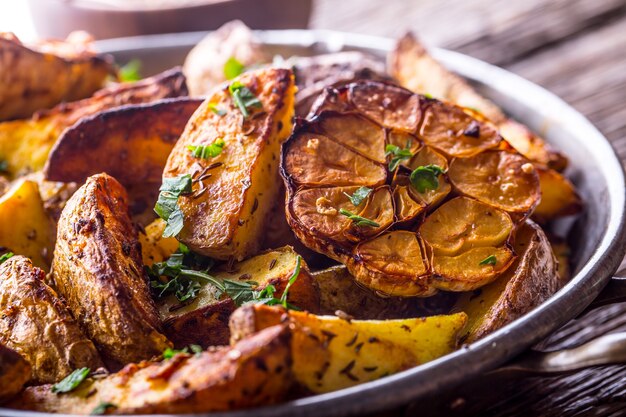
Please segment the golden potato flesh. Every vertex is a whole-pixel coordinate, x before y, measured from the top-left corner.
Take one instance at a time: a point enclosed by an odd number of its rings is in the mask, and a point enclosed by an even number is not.
[[[519,154],[503,151],[494,151],[479,154],[470,158],[457,158],[452,161],[448,174],[452,183],[461,193],[507,211],[525,213],[530,211],[538,204],[540,196],[539,179],[535,167]]]
[[[515,255],[508,245],[516,226],[533,211],[541,196],[536,168],[511,148],[490,123],[477,115],[453,105],[424,97],[387,83],[362,80],[324,91],[314,105],[308,119],[299,122],[283,148],[281,172],[287,188],[286,211],[287,220],[295,234],[306,246],[344,264],[357,282],[370,289],[391,296],[430,296],[438,290],[463,291],[489,283],[507,269]]]

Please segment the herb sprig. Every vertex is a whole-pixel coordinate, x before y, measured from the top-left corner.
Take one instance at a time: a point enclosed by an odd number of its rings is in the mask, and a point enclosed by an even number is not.
[[[344,209],[340,209],[339,211],[342,215],[346,216],[351,220],[358,226],[380,227],[380,224],[374,221],[361,216],[355,214],[349,211]]]
[[[211,111],[219,116],[223,116],[227,113],[226,110],[220,108],[214,103],[210,103],[209,102],[208,107]]]
[[[15,255],[14,254],[13,252],[7,252],[0,256],[0,264],[4,263],[6,261]]]
[[[62,380],[52,386],[51,391],[58,394],[63,393],[67,393],[72,391],[78,387],[88,376],[90,372],[90,368],[84,367],[75,370],[67,376]]]
[[[140,72],[141,66],[141,62],[137,59],[133,59],[119,69],[118,75],[118,79],[123,82],[131,82],[141,80],[141,76]]]
[[[244,72],[245,66],[239,61],[234,57],[231,56],[225,63],[223,67],[223,72],[226,79],[229,80],[235,78]]]
[[[101,402],[91,411],[90,415],[103,415],[110,409],[116,409],[119,407],[118,406],[110,402]]]
[[[360,205],[369,195],[372,191],[373,190],[367,187],[363,186],[359,188],[351,195],[350,195],[344,192],[344,193],[355,207]]]
[[[439,186],[439,181],[438,176],[444,173],[444,170],[439,165],[432,165],[421,166],[417,167],[411,174],[409,178],[411,184],[418,192],[423,193],[427,190],[436,190]]]
[[[179,234],[184,225],[184,216],[178,204],[178,200],[181,195],[191,194],[192,190],[192,179],[190,174],[184,174],[173,178],[164,178],[163,182],[159,190],[159,195],[154,210],[159,217],[166,221],[166,226],[163,232],[163,237],[173,237]]]
[[[188,145],[187,148],[195,158],[207,159],[216,157],[221,154],[222,151],[225,144],[224,139],[219,138],[209,145]]]
[[[195,354],[200,354],[203,350],[201,346],[196,344],[190,344],[190,345],[179,350],[168,348],[165,349],[162,354],[163,359],[170,359],[179,353],[189,353],[189,350],[190,351]]]
[[[248,118],[250,114],[249,111],[250,108],[262,108],[262,104],[260,100],[250,91],[251,90],[239,81],[233,81],[229,86],[229,91],[232,97],[235,104],[241,112],[244,118]]]
[[[399,167],[400,163],[411,158],[414,154],[410,151],[411,143],[410,139],[407,143],[406,148],[402,149],[396,145],[392,144],[386,145],[385,152],[385,156],[392,156],[388,167],[391,172],[395,171]]]
[[[497,264],[497,260],[495,255],[491,255],[486,258],[482,260],[482,261],[478,264],[482,266],[485,265],[491,265],[493,266]]]

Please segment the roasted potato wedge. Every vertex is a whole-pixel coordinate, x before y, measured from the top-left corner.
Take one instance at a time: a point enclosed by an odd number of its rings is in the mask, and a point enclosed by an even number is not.
[[[249,305],[238,309],[231,318],[231,328],[234,342],[265,328],[287,320],[291,324],[292,334],[291,345],[293,362],[292,369],[296,381],[314,393],[328,392],[371,381],[432,360],[452,352],[456,347],[459,333],[465,325],[467,318],[464,313],[445,316],[377,321],[346,320],[330,316],[317,316],[306,312],[289,311],[279,308],[260,305]]]
[[[92,38],[84,32],[74,32],[64,41],[45,41],[32,45],[25,45],[11,33],[0,33],[0,120],[30,117],[35,111],[50,108],[60,103],[83,99],[104,86],[107,76],[113,73],[112,58],[108,56],[98,56],[92,48]]]
[[[558,272],[558,264],[547,237],[539,226],[529,220],[517,230],[515,241],[515,250],[519,255],[517,260],[507,272],[493,283],[473,292],[462,295],[452,310],[466,312],[469,318],[466,337],[466,342],[471,343],[491,333],[527,313],[543,302],[557,291],[564,283]]]
[[[226,296],[219,297],[212,285],[205,285],[200,290],[197,297],[190,303],[181,303],[173,294],[157,303],[163,323],[165,333],[174,343],[176,347],[183,347],[193,343],[205,347],[228,344],[230,336],[228,320],[237,307],[234,301]],[[273,285],[276,289],[275,296],[279,298],[283,292],[296,267],[298,254],[290,247],[285,247],[260,254],[241,262],[233,264],[230,268],[212,273],[217,280],[252,281],[258,284],[258,291],[269,285]],[[320,298],[318,289],[305,263],[302,263],[298,278],[290,288],[287,299],[290,304],[307,311],[319,312]]]
[[[415,297],[381,297],[374,292],[357,284],[344,265],[338,265],[311,274],[319,289],[320,297],[320,313],[326,315],[334,315],[338,310],[354,318],[364,320],[381,320],[444,314],[451,308],[455,300],[452,293],[442,292],[432,297],[421,298]]]
[[[292,72],[288,70],[270,68],[246,73],[232,82],[244,87],[261,102],[249,110],[249,117],[245,117],[240,108],[234,103],[227,85],[217,91],[201,105],[191,118],[184,132],[169,157],[164,173],[165,179],[190,174],[194,180],[192,195],[181,195],[178,201],[184,220],[184,227],[177,238],[195,252],[218,259],[230,259],[241,260],[255,253],[261,245],[263,223],[277,197],[280,190],[277,173],[280,147],[291,131],[295,88]],[[219,139],[224,141],[218,156],[205,158],[195,157],[188,146],[209,146]],[[227,113],[221,116],[215,112],[215,107]]]
[[[554,170],[542,168],[538,168],[541,193],[541,200],[533,214],[533,217],[542,222],[548,221],[563,216],[577,214],[583,209],[583,203],[574,186],[566,177]]]
[[[36,266],[45,270],[49,271],[52,252],[54,245],[54,225],[50,220],[46,212],[42,201],[37,183],[29,180],[18,180],[0,199],[0,246],[8,249],[16,254],[23,255],[31,259]]]
[[[16,351],[28,361],[32,370],[32,383],[49,383],[56,382],[65,377],[77,368],[88,367],[94,370],[103,365],[94,345],[81,331],[77,323],[53,289],[45,283],[45,272],[33,265],[30,260],[17,254],[0,265],[0,343]]]
[[[532,132],[526,127],[508,118],[496,104],[481,96],[463,79],[449,71],[433,58],[413,34],[409,33],[397,41],[395,48],[388,57],[388,71],[401,85],[419,94],[428,94],[434,97],[450,101],[460,106],[470,108],[482,114],[496,124],[503,137],[520,153],[532,161],[557,170],[563,170],[567,164],[566,156],[554,149],[540,137]]]
[[[157,310],[152,299],[141,259],[141,250],[136,230],[131,221],[128,210],[126,192],[119,182],[106,174],[99,174],[89,178],[85,184],[73,195],[62,212],[59,222],[53,264],[53,278],[59,293],[65,298],[72,313],[106,359],[123,364],[149,358],[160,353],[172,344],[160,333],[161,326]]]
[[[287,220],[297,237],[308,247],[342,263],[361,285],[390,296],[432,296],[437,290],[468,291],[490,283],[507,270],[514,258],[509,243],[516,226],[537,207],[541,195],[537,170],[527,159],[510,148],[488,121],[476,118],[459,107],[414,94],[400,87],[375,81],[361,81],[330,90],[317,101],[308,120],[300,122],[283,148],[281,171],[287,188]]]
[[[104,110],[123,105],[145,103],[165,98],[183,96],[187,94],[184,77],[179,69],[173,69],[155,76],[133,83],[121,84],[97,91],[92,97],[83,100],[67,103],[63,103],[50,110],[36,113],[30,120],[18,120],[0,123],[0,159],[6,161],[7,167],[6,172],[11,177],[15,177],[31,172],[41,170],[46,162],[48,155],[61,133],[84,117],[90,116]]]
[[[104,172],[114,177],[125,187],[160,183],[164,166],[174,145],[182,133],[189,118],[202,102],[200,99],[177,98],[160,100],[150,103],[131,105],[106,110],[84,118],[63,132],[50,152],[44,170],[45,178],[50,181],[83,183],[89,176]]]
[[[166,226],[166,222],[161,219],[156,219],[145,227],[144,230],[139,233],[139,241],[141,245],[143,264],[147,266],[151,266],[155,263],[162,262],[177,250],[179,246],[179,242],[174,238],[167,238],[162,236]]]
[[[31,366],[24,358],[15,351],[0,344],[0,404],[4,403],[19,393],[30,378],[31,372]]]
[[[289,371],[291,356],[289,345],[290,333],[285,326],[280,325],[267,329],[241,341],[234,345],[196,354],[179,353],[171,359],[156,363],[144,362],[129,365],[119,372],[103,378],[85,381],[76,390],[62,395],[52,392],[50,385],[30,387],[8,404],[9,407],[36,411],[69,414],[93,414],[98,406],[108,413],[123,414],[165,414],[204,413],[214,411],[225,411],[271,404],[284,398],[292,384],[292,378]]]

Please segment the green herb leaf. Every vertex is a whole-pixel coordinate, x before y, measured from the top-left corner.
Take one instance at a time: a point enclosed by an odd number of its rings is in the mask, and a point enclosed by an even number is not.
[[[108,402],[101,402],[91,411],[90,415],[103,415],[110,409],[115,409],[119,408],[115,404]]]
[[[154,210],[158,216],[166,221],[166,227],[163,233],[163,237],[174,237],[181,231],[184,225],[184,216],[178,205],[178,200],[179,196],[191,193],[192,189],[192,182],[191,175],[186,174],[171,178],[164,178]]]
[[[220,116],[224,116],[227,113],[226,110],[218,108],[216,104],[214,103],[209,103],[208,106],[208,108],[216,114]]]
[[[410,150],[411,145],[411,141],[409,140],[404,150],[395,145],[391,144],[386,145],[385,152],[386,157],[392,155],[389,165],[389,171],[394,172],[397,168],[401,162],[409,159],[414,155]]]
[[[257,286],[256,282],[248,281],[237,281],[225,279],[223,282],[224,286],[225,293],[234,301],[236,305],[240,306],[246,303],[250,302],[254,300],[254,290]]]
[[[0,264],[4,263],[6,261],[15,255],[11,252],[7,252],[0,256]]]
[[[486,258],[482,260],[479,264],[480,265],[492,265],[492,266],[496,265],[497,261],[496,257],[495,255],[491,255]]]
[[[86,367],[77,369],[63,379],[59,382],[53,385],[51,391],[54,393],[65,393],[73,391],[75,389],[86,379],[90,372],[90,369]]]
[[[373,190],[367,187],[363,186],[359,188],[351,195],[350,195],[344,192],[344,193],[355,207],[360,205],[369,195],[372,191]]]
[[[140,70],[141,66],[141,61],[137,60],[138,59],[133,59],[119,69],[118,75],[118,79],[123,82],[129,82],[141,80]]]
[[[358,226],[380,227],[380,224],[374,221],[357,215],[349,211],[344,209],[339,209],[340,214],[347,216],[350,220],[351,220]]]
[[[426,98],[431,100],[435,98],[430,94],[428,93],[425,93],[422,95]]]
[[[235,58],[231,56],[224,65],[223,69],[224,75],[227,80],[230,80],[238,76],[244,72],[245,66],[239,61]]]
[[[253,108],[262,108],[262,104],[258,98],[244,85],[238,81],[233,81],[229,87],[229,91],[232,97],[235,104],[241,112],[244,118],[246,118],[250,116],[248,109]]]
[[[281,304],[286,308],[288,308],[287,297],[288,297],[288,293],[292,285],[294,284],[298,277],[300,272],[302,259],[299,254],[296,259],[296,266],[290,278],[289,279],[284,291],[280,299]]]
[[[199,345],[195,344],[190,344],[189,347],[190,351],[197,355],[203,352],[203,348]]]
[[[410,174],[410,183],[418,192],[423,193],[427,190],[436,190],[439,186],[438,176],[444,173],[444,170],[439,166],[435,165],[419,166]]]
[[[222,138],[215,140],[211,145],[190,145],[186,147],[191,151],[192,156],[198,158],[207,159],[216,157],[221,154],[223,148],[225,144]]]

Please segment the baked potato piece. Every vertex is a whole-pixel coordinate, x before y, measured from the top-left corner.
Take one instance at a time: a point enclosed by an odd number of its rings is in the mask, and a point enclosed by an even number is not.
[[[534,212],[533,217],[538,221],[545,222],[560,217],[579,213],[583,207],[583,203],[574,186],[567,178],[560,173],[554,170],[538,167],[541,193],[542,194],[540,203]]]
[[[305,312],[289,311],[279,308],[260,305],[249,305],[238,309],[231,318],[231,329],[234,341],[286,320],[290,323],[292,334],[291,344],[293,364],[292,371],[296,381],[314,393],[330,392],[380,378],[438,358],[455,350],[459,333],[465,325],[467,318],[464,313],[444,316],[377,321],[348,320],[330,316],[318,316]]]
[[[215,87],[227,80],[224,67],[231,57],[244,67],[258,66],[260,64],[271,62],[273,57],[256,38],[253,32],[242,21],[234,20],[225,24],[205,37],[190,51],[185,59],[183,71],[188,81],[191,96],[202,96],[210,94]]]
[[[28,362],[20,355],[15,351],[0,344],[0,404],[4,403],[19,393],[30,378],[31,372],[31,368]]]
[[[85,184],[73,195],[62,212],[59,222],[53,262],[53,278],[59,293],[65,298],[72,313],[80,323],[84,331],[94,342],[105,358],[121,364],[150,358],[172,345],[160,332],[161,326],[157,310],[151,297],[148,281],[141,260],[141,250],[136,230],[129,217],[126,191],[115,179],[104,173],[89,177]]]
[[[0,159],[6,161],[7,167],[5,171],[12,178],[42,169],[48,157],[49,152],[63,131],[83,118],[111,108],[129,104],[145,103],[165,98],[175,97],[187,95],[185,80],[180,69],[176,68],[138,82],[121,84],[97,91],[92,97],[69,103],[63,103],[50,110],[36,113],[30,120],[18,120],[0,123]]]
[[[46,212],[42,201],[37,183],[32,181],[19,179],[6,193],[0,197],[0,246],[6,248],[16,254],[23,255],[31,259],[36,266],[45,270],[49,271],[52,252],[54,245],[54,225],[50,220]]]
[[[165,333],[177,348],[196,343],[204,348],[211,346],[228,344],[230,336],[228,320],[238,305],[227,295],[220,295],[212,285],[204,285],[199,291],[197,297],[189,303],[185,302],[181,303],[173,294],[157,302]],[[239,282],[255,282],[259,291],[272,284],[276,290],[274,297],[280,298],[297,265],[298,254],[290,247],[284,247],[275,250],[271,250],[217,271],[211,274],[219,281],[228,280]],[[289,290],[287,300],[290,304],[304,310],[318,313],[320,302],[318,289],[308,270],[306,263],[302,262],[298,277]]]
[[[432,297],[421,298],[415,297],[381,297],[374,292],[357,284],[344,265],[338,265],[311,274],[319,289],[320,297],[320,314],[327,315],[334,315],[338,310],[356,319],[369,320],[381,320],[444,314],[454,305],[455,299],[452,293],[441,292]]]
[[[518,229],[515,238],[515,250],[519,255],[516,261],[508,271],[494,282],[474,292],[462,295],[452,310],[466,312],[469,318],[465,342],[471,343],[491,333],[527,313],[542,303],[557,291],[564,283],[558,272],[558,264],[549,242],[545,234],[539,226],[529,220]]]
[[[288,136],[291,130],[295,89],[293,75],[289,70],[269,68],[246,73],[217,91],[201,105],[191,118],[184,132],[169,157],[163,175],[165,181],[184,175],[192,175],[192,192],[180,196],[177,202],[185,225],[176,237],[194,252],[217,259],[230,259],[241,260],[255,253],[262,243],[262,229],[264,221],[277,197],[280,190],[277,171],[281,144]],[[211,155],[202,155],[197,152],[211,151]]]
[[[65,41],[48,40],[31,45],[23,44],[13,33],[0,33],[0,120],[30,117],[35,111],[50,108],[62,102],[79,100],[87,97],[103,86],[108,75],[113,73],[112,56],[98,56],[94,50],[91,36],[84,32],[72,32]]]
[[[308,247],[344,264],[359,284],[389,296],[432,296],[437,290],[466,291],[489,284],[509,268],[515,256],[510,244],[514,230],[536,207],[541,196],[537,170],[528,160],[510,148],[490,122],[476,118],[459,107],[415,94],[398,86],[374,81],[360,81],[329,90],[316,101],[309,120],[300,122],[282,149],[281,171],[287,188],[286,214],[288,222],[298,238]]]
[[[141,245],[143,264],[146,266],[151,266],[155,263],[162,262],[171,256],[179,247],[179,242],[174,238],[163,237],[163,231],[165,230],[166,224],[162,219],[156,219],[139,232],[139,241]]]
[[[507,118],[500,108],[494,103],[478,94],[465,80],[446,69],[430,55],[426,49],[412,33],[408,33],[397,41],[395,48],[388,57],[388,71],[401,85],[416,93],[425,94],[452,102],[460,106],[470,108],[482,114],[496,124],[503,137],[520,153],[532,161],[557,170],[563,170],[567,164],[567,159],[563,154],[554,149],[541,138],[519,123]]]
[[[178,353],[173,358],[159,362],[144,362],[128,365],[119,372],[99,379],[88,379],[73,391],[62,395],[53,392],[50,385],[28,387],[6,407],[37,411],[68,414],[93,414],[96,409],[117,414],[164,414],[201,413],[216,411],[226,411],[276,403],[284,398],[292,384],[289,368],[291,361],[291,353],[289,348],[290,332],[285,326],[279,325],[267,329],[241,341],[231,347],[225,347],[194,354]]]
[[[101,359],[94,345],[81,331],[77,323],[53,289],[46,285],[44,271],[34,266],[28,258],[17,255],[12,257],[0,265],[0,343],[14,350],[27,360],[32,370],[32,383],[54,383],[65,377],[75,369],[88,367],[94,370],[103,366]]]

